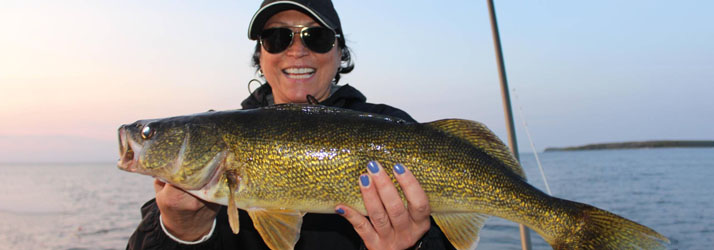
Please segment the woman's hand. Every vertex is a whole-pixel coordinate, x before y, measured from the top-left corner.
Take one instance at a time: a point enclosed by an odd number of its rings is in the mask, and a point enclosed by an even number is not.
[[[405,249],[414,246],[430,228],[430,209],[427,196],[416,179],[408,169],[401,165],[395,165],[393,169],[396,178],[407,199],[407,205],[405,206],[395,186],[380,164],[376,162],[369,162],[368,167],[370,173],[360,176],[360,187],[369,219],[350,207],[340,205],[336,207],[336,211],[341,214],[351,223],[364,242],[368,249]]]
[[[154,186],[156,193],[156,202],[160,212],[165,228],[174,236],[185,241],[195,241],[209,233],[213,225],[213,222],[220,206],[216,204],[205,202],[186,192],[169,184],[156,180],[154,180]]]

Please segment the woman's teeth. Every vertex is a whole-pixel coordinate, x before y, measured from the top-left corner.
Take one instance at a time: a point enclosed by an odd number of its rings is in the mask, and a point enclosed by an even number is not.
[[[311,77],[315,71],[315,69],[311,68],[288,68],[283,70],[283,71],[287,76],[288,78],[297,79],[303,79]]]

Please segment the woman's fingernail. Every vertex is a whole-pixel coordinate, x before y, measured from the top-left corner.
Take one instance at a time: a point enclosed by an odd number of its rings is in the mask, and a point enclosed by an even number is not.
[[[404,166],[400,164],[395,164],[393,168],[396,173],[400,175],[404,173],[405,171],[405,170]]]
[[[368,176],[366,175],[361,175],[360,178],[360,180],[363,186],[369,186],[370,181]]]
[[[340,214],[341,215],[342,215],[346,212],[341,208],[337,208],[339,209],[336,209],[336,213]]]
[[[368,168],[371,173],[375,174],[379,172],[379,168],[378,163],[374,161],[370,161],[368,164]]]

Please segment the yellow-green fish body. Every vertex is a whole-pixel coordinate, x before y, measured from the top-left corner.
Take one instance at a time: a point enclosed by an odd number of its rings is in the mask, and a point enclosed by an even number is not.
[[[667,239],[649,228],[592,206],[551,197],[528,184],[522,169],[505,145],[486,127],[477,122],[454,119],[423,123],[410,123],[397,118],[322,106],[289,104],[272,106],[260,109],[213,112],[155,120],[144,120],[120,127],[120,168],[154,176],[182,188],[207,201],[228,205],[233,231],[238,232],[236,207],[247,210],[268,246],[275,249],[291,249],[298,240],[302,215],[306,212],[333,213],[335,205],[346,204],[366,214],[357,181],[368,161],[377,161],[385,165],[403,164],[411,170],[428,196],[433,218],[454,246],[460,249],[474,248],[478,242],[478,233],[487,217],[493,215],[524,224],[537,232],[556,249],[591,249],[662,248]]]

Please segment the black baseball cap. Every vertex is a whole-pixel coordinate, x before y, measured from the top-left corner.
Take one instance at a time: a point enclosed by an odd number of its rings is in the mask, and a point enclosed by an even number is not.
[[[281,11],[293,9],[300,11],[310,16],[324,26],[334,30],[343,37],[340,20],[331,0],[267,0],[263,1],[259,10],[257,10],[252,19],[248,31],[248,37],[252,40],[257,40],[259,35],[268,19],[275,14]]]

